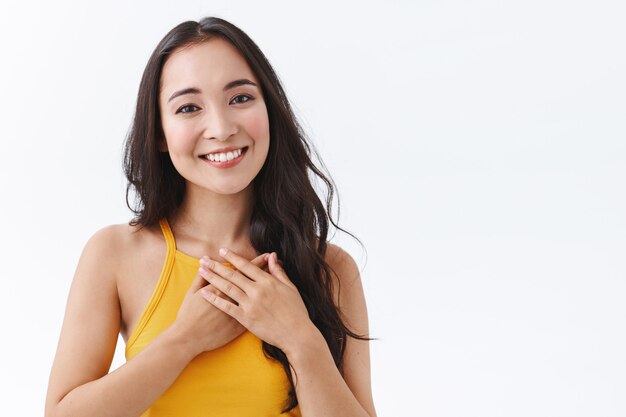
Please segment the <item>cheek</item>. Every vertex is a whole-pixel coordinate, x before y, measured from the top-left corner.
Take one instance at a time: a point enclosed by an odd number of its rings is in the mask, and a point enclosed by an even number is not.
[[[251,138],[257,143],[262,142],[268,142],[269,138],[269,122],[267,113],[264,107],[263,111],[259,111],[252,114],[247,118],[245,122],[245,126],[246,130]]]
[[[174,152],[179,151],[183,152],[194,146],[193,135],[193,130],[190,126],[183,123],[177,123],[164,120],[162,123],[162,128],[170,151]]]

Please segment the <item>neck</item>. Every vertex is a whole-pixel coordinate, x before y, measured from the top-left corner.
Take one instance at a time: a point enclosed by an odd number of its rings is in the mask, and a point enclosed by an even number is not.
[[[171,215],[170,224],[176,235],[183,235],[192,240],[218,247],[222,246],[231,247],[236,247],[242,244],[249,244],[249,226],[251,218],[254,198],[252,184],[247,187],[239,193],[229,195],[219,194],[188,184],[181,206]]]

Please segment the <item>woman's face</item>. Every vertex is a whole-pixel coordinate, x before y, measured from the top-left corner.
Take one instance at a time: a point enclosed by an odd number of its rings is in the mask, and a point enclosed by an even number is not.
[[[158,145],[161,151],[169,152],[173,165],[186,181],[188,187],[196,186],[220,194],[231,194],[239,192],[249,186],[264,164],[268,152],[270,139],[268,114],[259,82],[237,49],[221,38],[213,38],[203,43],[176,49],[166,61],[162,70],[159,104],[165,142]]]

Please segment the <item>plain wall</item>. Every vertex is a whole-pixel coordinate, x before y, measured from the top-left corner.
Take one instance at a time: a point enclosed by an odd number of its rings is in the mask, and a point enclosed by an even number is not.
[[[131,215],[124,201],[125,182],[121,167],[122,144],[131,121],[139,81],[148,56],[165,33],[180,22],[213,15],[233,21],[255,40],[276,68],[300,118],[337,185],[341,200],[340,225],[357,235],[367,247],[367,256],[351,238],[338,232],[332,239],[350,252],[361,267],[369,310],[371,335],[380,339],[371,343],[373,390],[378,416],[482,417],[626,416],[626,336],[624,332],[626,283],[626,123],[625,7],[623,1],[455,1],[319,2],[132,2],[4,1],[0,7],[0,71],[2,270],[2,352],[0,382],[3,415],[42,416],[47,381],[61,327],[68,290],[82,248],[93,232],[109,224],[127,222]],[[123,364],[122,342],[112,367]]]

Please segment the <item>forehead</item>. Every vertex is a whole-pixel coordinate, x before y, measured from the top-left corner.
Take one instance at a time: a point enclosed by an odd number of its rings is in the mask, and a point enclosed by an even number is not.
[[[239,51],[229,42],[218,37],[215,37],[201,43],[182,47],[175,50],[168,58],[163,67],[160,81],[161,93],[166,94],[179,88],[194,86],[210,89],[220,89],[228,82],[240,78],[248,78],[256,82],[256,77]]]

